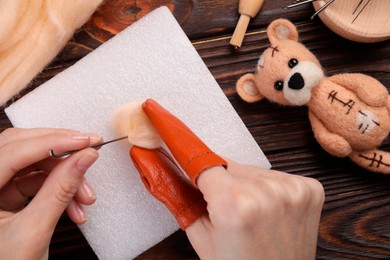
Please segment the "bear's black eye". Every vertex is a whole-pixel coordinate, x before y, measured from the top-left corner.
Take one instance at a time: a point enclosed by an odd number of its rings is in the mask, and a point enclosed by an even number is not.
[[[298,60],[294,58],[293,58],[289,60],[288,65],[291,69],[292,68],[294,67],[298,64]]]
[[[281,80],[277,81],[276,81],[274,85],[274,87],[277,91],[281,91],[283,88],[283,81],[279,81]]]

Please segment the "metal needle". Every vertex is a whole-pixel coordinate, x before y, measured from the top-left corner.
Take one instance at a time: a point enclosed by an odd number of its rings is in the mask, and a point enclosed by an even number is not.
[[[284,7],[283,9],[287,9],[295,7],[301,5],[315,1],[317,0],[304,0],[306,1],[298,2],[294,3]]]
[[[312,20],[326,8],[332,3],[334,2],[334,0],[330,0],[319,9],[311,16],[311,20]]]
[[[123,136],[125,137],[122,137],[108,141],[91,145],[81,149],[75,150],[73,150],[65,152],[59,154],[55,154],[53,149],[51,149],[50,148],[49,153],[52,158],[60,158],[71,154],[79,151],[86,148],[92,148],[101,146],[114,142],[128,138],[128,136]]]

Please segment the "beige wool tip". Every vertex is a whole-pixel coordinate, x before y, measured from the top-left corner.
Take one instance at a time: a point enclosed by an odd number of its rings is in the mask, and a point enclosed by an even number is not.
[[[157,148],[161,146],[161,138],[145,113],[142,108],[142,103],[129,103],[120,107],[115,113],[111,121],[112,128],[117,136],[117,137],[128,136],[128,141],[130,144],[149,149],[153,149]]]

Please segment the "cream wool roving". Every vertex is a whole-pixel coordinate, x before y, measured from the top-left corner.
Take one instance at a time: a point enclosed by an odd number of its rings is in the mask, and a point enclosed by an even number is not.
[[[131,102],[120,106],[111,118],[111,127],[118,138],[124,136],[128,136],[127,140],[130,145],[134,145],[145,148],[150,149],[154,149],[159,147],[163,144],[161,138],[145,113],[142,108],[142,103],[138,102]]]
[[[0,26],[0,105],[2,105],[16,94],[20,92],[58,53],[62,49],[73,34],[75,30],[84,24],[90,17],[103,0],[71,0],[73,1],[59,0],[54,1],[48,0],[36,0],[32,1],[18,0],[2,0],[0,3],[0,15],[1,19]]]

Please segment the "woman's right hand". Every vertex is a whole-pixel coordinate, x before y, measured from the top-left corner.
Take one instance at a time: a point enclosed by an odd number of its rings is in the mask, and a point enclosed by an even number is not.
[[[289,174],[282,172],[262,169],[257,167],[240,165],[232,161],[228,161],[228,170],[221,167],[213,167],[203,172],[198,178],[197,184],[207,203],[207,214],[201,217],[185,230],[191,243],[201,259],[315,259],[318,231],[321,212],[324,201],[324,191],[322,185],[315,179]]]

